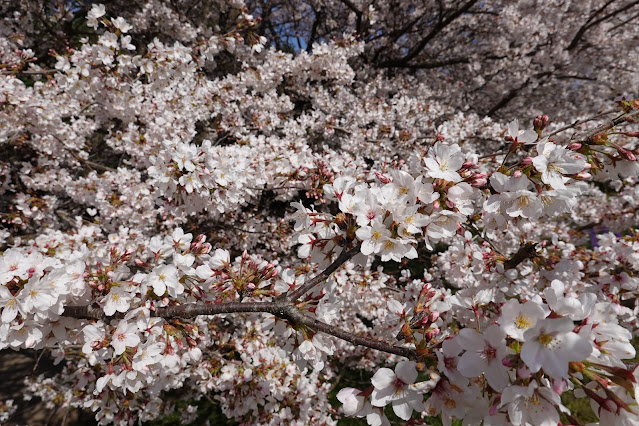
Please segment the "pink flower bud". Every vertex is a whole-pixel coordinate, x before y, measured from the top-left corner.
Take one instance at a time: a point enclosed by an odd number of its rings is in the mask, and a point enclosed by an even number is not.
[[[524,158],[523,158],[520,163],[521,165],[526,166],[532,164],[533,160],[532,157],[528,156]]]
[[[387,184],[391,182],[391,179],[383,175],[379,172],[376,171],[375,174],[378,179],[381,183]]]
[[[469,184],[474,187],[478,187],[476,188],[482,187],[487,184],[488,180],[485,178],[478,178],[480,179],[475,179]]]
[[[575,175],[576,180],[577,179],[586,180],[592,178],[592,175],[589,173],[585,172],[581,172]]]
[[[533,126],[534,130],[538,132],[543,130],[547,125],[549,122],[549,117],[546,115],[538,115],[533,121]]]
[[[613,143],[612,146],[618,151],[620,155],[630,161],[635,161],[637,160],[635,154],[631,151],[624,148],[618,145]]]
[[[436,326],[434,329],[428,330],[425,336],[427,340],[431,340],[435,337],[440,333],[440,331]]]
[[[516,355],[509,355],[502,359],[502,365],[509,368],[513,367],[517,364],[518,360],[518,356]]]
[[[562,380],[554,380],[552,383],[552,387],[553,391],[559,395],[561,395],[568,387],[568,385],[565,379],[560,379]]]
[[[522,176],[522,174],[521,170],[518,170],[513,173],[513,177],[518,178]]]
[[[635,154],[630,151],[626,150],[621,151],[620,149],[620,154],[628,160],[631,161],[637,161]]]
[[[529,369],[525,366],[520,366],[522,367],[517,368],[517,376],[524,380],[530,378],[532,374]]]
[[[576,151],[580,149],[582,146],[582,144],[578,143],[572,143],[567,146],[568,151],[569,150]]]
[[[501,403],[501,396],[496,396],[491,403],[489,410],[489,413],[492,417],[492,415],[496,415],[499,411],[499,410]]]

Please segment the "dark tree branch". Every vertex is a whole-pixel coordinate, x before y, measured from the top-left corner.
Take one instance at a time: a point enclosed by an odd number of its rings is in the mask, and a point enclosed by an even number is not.
[[[469,10],[472,6],[476,4],[478,0],[470,0],[463,5],[458,9],[446,16],[412,49],[403,57],[396,59],[392,59],[385,61],[380,64],[380,67],[387,68],[400,67],[404,66],[422,52],[422,51],[436,36],[461,15]]]
[[[47,69],[43,70],[6,70],[0,71],[0,75],[47,75],[54,74],[59,71],[58,70],[52,69]]]
[[[159,308],[151,312],[151,316],[163,318],[191,318],[201,315],[213,315],[227,313],[237,313],[256,312],[269,313],[288,321],[294,326],[303,325],[317,332],[328,334],[356,345],[362,346],[410,358],[416,358],[416,352],[412,349],[393,345],[380,340],[355,334],[338,328],[306,315],[291,303],[285,300],[280,300],[273,302],[231,302],[215,304],[188,304]],[[106,316],[101,308],[86,306],[66,306],[63,315],[68,317],[108,321],[112,319],[123,319],[126,314],[117,312],[114,316]]]
[[[504,264],[504,270],[514,269],[516,267],[521,263],[527,259],[535,257],[536,251],[536,247],[537,243],[527,242],[520,247],[518,251],[509,258]]]
[[[452,65],[462,64],[466,64],[470,63],[470,58],[450,58],[452,59],[441,60],[437,61],[427,62],[416,64],[410,64],[405,67],[415,69],[432,69]]]
[[[344,250],[326,269],[299,288],[271,302],[229,302],[213,304],[187,304],[158,308],[150,312],[152,317],[168,318],[191,318],[201,315],[214,315],[228,313],[239,313],[258,312],[272,314],[291,323],[293,327],[303,325],[317,332],[325,333],[357,345],[366,347],[410,358],[416,358],[415,350],[390,344],[379,340],[345,331],[306,315],[294,305],[295,301],[314,286],[325,280],[338,268],[360,251],[360,244],[349,250]],[[123,319],[127,313],[116,312],[113,316],[107,316],[101,308],[93,306],[66,306],[63,315],[68,317],[108,321],[112,319]]]
[[[327,324],[316,319],[303,314],[296,306],[289,305],[284,314],[284,318],[291,320],[295,323],[303,324],[313,330],[332,335],[355,345],[364,346],[373,349],[406,357],[407,358],[413,359],[417,356],[415,350],[409,348],[397,346],[378,340],[358,335],[341,330],[332,325]]]
[[[578,31],[575,35],[573,39],[566,49],[569,51],[574,49],[578,45],[580,41],[583,37],[587,30],[603,22],[608,19],[626,11],[630,9],[639,4],[639,1],[636,1],[629,3],[622,7],[600,18],[593,21],[592,19],[596,16],[603,12],[605,8],[609,5],[615,1],[611,0],[594,13]]]
[[[201,315],[213,315],[227,313],[250,312],[263,312],[281,315],[281,305],[278,312],[278,305],[274,302],[228,302],[216,304],[189,304],[158,308],[154,311],[151,311],[151,316],[165,318],[192,318]],[[123,319],[126,313],[117,312],[112,316],[107,316],[101,308],[90,306],[65,306],[64,316],[76,318],[91,319],[107,321],[111,319]]]
[[[501,109],[508,105],[518,94],[522,90],[528,86],[531,80],[528,80],[518,87],[512,89],[496,104],[488,111],[487,116],[491,116]]]

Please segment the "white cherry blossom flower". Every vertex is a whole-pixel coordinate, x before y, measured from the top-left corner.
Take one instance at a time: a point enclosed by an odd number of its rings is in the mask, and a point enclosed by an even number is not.
[[[343,404],[342,408],[343,408],[345,414],[350,417],[356,416],[364,409],[366,402],[366,397],[362,396],[360,390],[355,388],[351,388],[347,387],[340,390],[337,395],[337,399]]]
[[[23,310],[28,312],[34,309],[41,311],[45,311],[56,303],[58,297],[53,293],[53,289],[49,286],[43,283],[39,278],[33,275],[18,295],[18,299]]]
[[[113,346],[115,355],[120,355],[125,351],[127,347],[136,347],[140,342],[140,338],[138,332],[138,328],[136,323],[129,324],[125,319],[119,322],[118,326],[113,335],[111,341],[111,346]]]
[[[497,322],[509,336],[520,341],[524,341],[524,332],[529,329],[535,326],[538,321],[545,318],[546,314],[541,306],[537,302],[529,301],[521,305],[517,299],[511,299],[502,306],[501,315]]]
[[[11,323],[17,316],[19,312],[22,317],[25,317],[25,313],[22,309],[18,300],[16,296],[13,296],[9,290],[1,284],[0,286],[0,308],[2,308],[2,312],[1,321],[4,323]]]
[[[542,141],[537,146],[538,156],[532,159],[534,165],[537,170],[542,173],[541,180],[555,189],[565,188],[565,182],[569,179],[562,176],[567,174],[569,175],[578,173],[584,170],[586,163],[582,155],[559,146],[552,142]]]
[[[459,372],[463,375],[469,378],[477,377],[483,373],[489,385],[497,391],[501,391],[505,388],[509,381],[508,368],[502,364],[502,360],[511,352],[506,345],[506,333],[497,325],[493,324],[481,334],[478,333],[474,330],[467,328],[462,329],[456,338],[462,348],[466,350],[459,360],[458,365]]]
[[[89,324],[85,326],[82,330],[84,341],[85,342],[82,349],[83,353],[88,355],[92,353],[96,348],[101,348],[106,336],[104,329],[104,324],[100,321],[94,324]]]
[[[128,292],[124,286],[114,286],[107,295],[104,300],[104,313],[108,316],[112,316],[116,311],[121,312],[127,312],[130,307],[130,303],[132,298],[132,294]]]
[[[568,378],[568,366],[569,362],[585,360],[593,350],[591,344],[580,336],[573,332],[574,322],[568,318],[547,318],[537,322],[535,326],[524,332],[525,343],[521,350],[521,358],[533,374],[542,369],[550,377],[554,379]]]
[[[415,368],[416,363],[413,361],[400,361],[397,365],[394,372],[387,368],[380,368],[371,379],[374,389],[371,395],[371,404],[375,407],[382,407],[392,402],[393,410],[397,416],[404,420],[410,420],[413,410],[421,411],[423,408],[422,396],[416,392],[410,389],[409,385],[414,383],[418,374]]]
[[[459,182],[463,179],[457,172],[461,167],[464,162],[464,157],[458,145],[447,145],[437,142],[429,151],[427,156],[424,160],[426,167],[426,174],[434,179],[443,179],[452,182]]]
[[[138,350],[133,358],[132,363],[132,369],[143,372],[148,370],[148,366],[156,363],[162,358],[162,354],[165,346],[163,343],[151,343],[144,346],[140,346]]]
[[[508,124],[508,135],[512,138],[514,142],[518,143],[527,144],[531,144],[536,142],[538,136],[536,132],[532,130],[519,130],[519,122],[517,118]]]
[[[102,4],[94,4],[91,9],[88,13],[87,18],[87,25],[97,30],[98,24],[98,19],[106,14],[105,6]]]
[[[184,291],[184,287],[178,280],[178,269],[171,265],[165,265],[157,268],[150,274],[147,276],[146,281],[147,285],[153,287],[154,293],[158,296],[163,296],[167,291],[172,298],[180,294]]]
[[[559,395],[551,389],[547,387],[539,387],[538,383],[532,380],[527,387],[521,386],[508,386],[502,393],[500,407],[507,407],[510,421],[515,426],[534,424],[532,425],[548,426],[557,425],[560,419],[557,410],[557,406],[562,411],[569,414],[570,412],[567,408],[562,405]]]

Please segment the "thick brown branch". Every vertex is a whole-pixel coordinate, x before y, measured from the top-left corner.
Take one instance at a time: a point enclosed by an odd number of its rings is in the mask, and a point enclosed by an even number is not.
[[[165,318],[190,318],[200,315],[213,315],[227,313],[260,312],[272,314],[288,321],[295,325],[302,324],[315,331],[331,335],[354,344],[414,359],[417,355],[413,349],[397,346],[375,339],[358,335],[345,331],[306,315],[288,301],[276,301],[274,302],[231,302],[215,304],[189,304],[156,309],[151,312],[151,316]],[[63,316],[78,318],[108,321],[112,319],[124,319],[125,313],[117,313],[112,316],[106,316],[101,308],[86,306],[66,306]]]
[[[304,324],[311,329],[331,335],[356,345],[363,346],[373,349],[406,357],[412,359],[416,357],[416,351],[409,348],[397,346],[378,340],[354,334],[353,333],[341,330],[332,325],[327,324],[304,314],[295,306],[289,305],[285,312],[284,317],[296,323]]]
[[[550,137],[569,129],[573,128],[584,123],[595,120],[601,117],[619,111],[616,109],[604,111],[586,119],[574,121],[572,124],[562,127],[546,135],[548,137]]]
[[[46,70],[23,70],[25,71],[17,70],[8,70],[0,71],[0,75],[44,75],[53,74],[59,71],[57,70],[52,69],[48,69]]]
[[[271,313],[275,315],[281,315],[284,306],[275,302],[226,302],[228,303],[210,304],[189,304],[159,308],[149,314],[154,317],[169,318],[191,318],[200,315],[213,315],[227,313],[252,312],[262,312]],[[117,312],[112,316],[107,316],[101,308],[88,306],[65,306],[64,316],[87,319],[91,319],[107,321],[111,319],[123,319],[126,314]]]

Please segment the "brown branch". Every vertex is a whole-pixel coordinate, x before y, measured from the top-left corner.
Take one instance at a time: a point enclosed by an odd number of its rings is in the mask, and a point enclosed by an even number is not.
[[[253,312],[263,312],[270,313],[281,316],[282,308],[283,304],[274,302],[227,302],[216,304],[188,304],[158,308],[150,313],[151,317],[172,318],[192,318],[201,315],[214,315],[226,313]],[[85,319],[91,319],[107,321],[111,319],[121,319],[125,317],[126,313],[117,312],[112,316],[107,316],[101,308],[90,306],[66,306],[63,316]]]
[[[611,129],[616,126],[625,122],[633,121],[634,119],[639,118],[639,110],[635,111],[616,118],[607,123],[601,125],[592,130],[587,132],[580,135],[576,134],[572,136],[571,141],[574,142],[592,142],[595,137],[599,134]]]
[[[494,113],[508,105],[519,93],[519,92],[527,87],[530,83],[530,79],[528,79],[518,87],[512,89],[489,110],[486,114],[488,116],[492,116]]]
[[[291,292],[287,292],[284,296],[285,300],[292,302],[296,300],[311,289],[316,285],[324,281],[337,269],[348,260],[360,252],[361,244],[358,244],[350,250],[344,250],[327,268],[300,287]]]
[[[356,345],[362,346],[410,358],[416,358],[416,352],[412,349],[393,345],[373,338],[357,335],[328,324],[306,315],[291,303],[285,300],[280,300],[273,302],[230,302],[215,304],[188,304],[159,308],[151,312],[151,316],[163,318],[191,318],[201,315],[213,315],[227,313],[237,313],[256,312],[269,313],[288,321],[294,326],[301,324],[317,332],[328,334]],[[112,319],[122,319],[127,314],[118,312],[112,316],[106,316],[101,308],[89,306],[66,306],[63,316],[86,319],[102,320],[106,322]]]
[[[293,291],[284,294],[274,301],[270,302],[231,302],[212,304],[187,304],[158,308],[150,312],[150,316],[165,318],[191,318],[201,315],[212,315],[228,313],[236,313],[259,312],[272,314],[289,322],[294,326],[303,325],[317,332],[328,334],[356,345],[362,346],[406,357],[412,359],[416,358],[416,351],[410,348],[396,346],[386,342],[372,338],[358,335],[335,327],[304,314],[293,304],[297,299],[319,283],[324,281],[336,270],[348,260],[360,252],[360,244],[348,250],[344,250],[327,268],[303,285]],[[102,320],[106,322],[112,319],[123,319],[127,313],[116,312],[113,316],[107,316],[101,308],[94,306],[67,306],[64,311],[63,316],[85,319]]]
[[[527,259],[535,257],[536,251],[536,247],[537,243],[527,242],[520,247],[518,251],[509,258],[504,264],[504,270],[514,269],[516,267],[521,263]]]
[[[586,119],[581,120],[577,120],[571,124],[560,128],[546,135],[546,137],[550,137],[569,129],[573,128],[581,124],[595,120],[601,117],[619,111],[616,109],[612,109],[595,115]]]
[[[12,71],[0,71],[0,75],[47,75],[56,73],[58,70],[51,69],[49,70],[32,70],[22,71],[18,70]]]
[[[470,63],[470,59],[465,57],[459,57],[457,58],[445,59],[411,65],[406,65],[407,68],[414,69],[433,69],[442,67],[447,66],[461,64],[466,64]]]
[[[339,338],[355,345],[364,346],[373,349],[402,356],[411,359],[417,358],[415,350],[409,348],[397,346],[378,340],[354,334],[353,333],[341,330],[332,325],[327,324],[304,314],[296,306],[288,305],[284,313],[284,318],[291,320],[295,323],[303,324],[316,331],[322,332]]]

